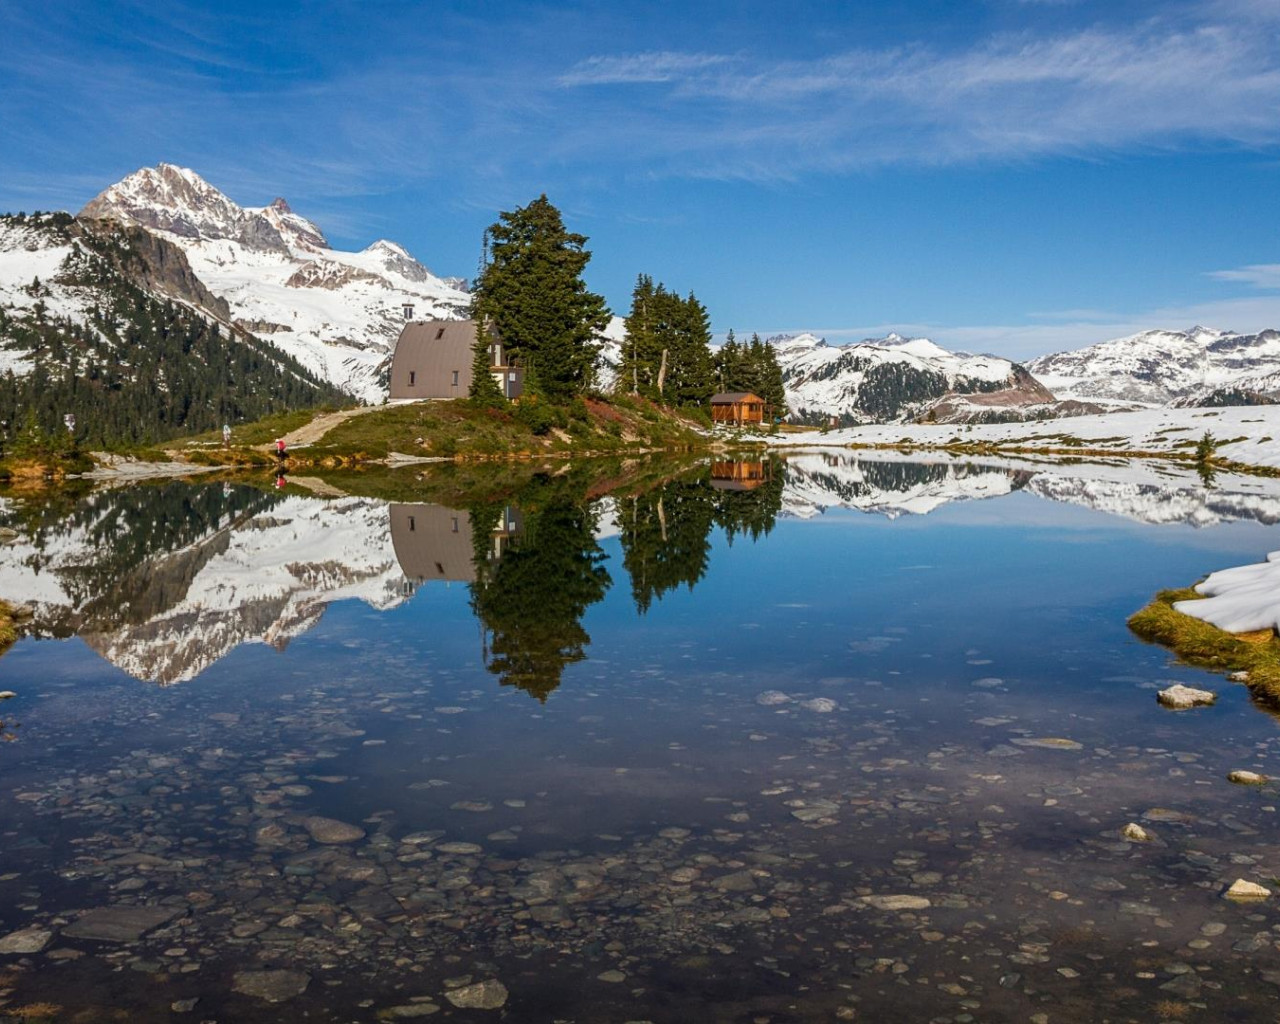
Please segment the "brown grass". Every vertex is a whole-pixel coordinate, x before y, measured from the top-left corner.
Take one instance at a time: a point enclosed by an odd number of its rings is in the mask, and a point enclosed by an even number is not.
[[[1280,642],[1271,631],[1237,635],[1226,632],[1210,624],[1177,611],[1172,607],[1175,602],[1202,598],[1192,588],[1161,591],[1151,603],[1131,617],[1128,622],[1130,629],[1142,639],[1170,648],[1184,663],[1221,672],[1244,671],[1248,673],[1247,685],[1256,696],[1272,703],[1280,702]]]

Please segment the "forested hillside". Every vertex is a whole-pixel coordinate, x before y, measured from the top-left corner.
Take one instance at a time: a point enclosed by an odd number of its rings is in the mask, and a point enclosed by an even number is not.
[[[0,247],[16,255],[29,254],[30,263],[47,271],[0,290],[0,350],[4,356],[0,378],[0,429],[6,430],[8,447],[37,446],[52,439],[71,441],[63,417],[75,416],[74,440],[82,446],[156,442],[289,409],[341,400],[344,396],[267,342],[219,321],[213,313],[195,307],[200,286],[179,251],[119,225],[80,222],[66,214],[0,217]],[[7,260],[5,269],[23,264]]]

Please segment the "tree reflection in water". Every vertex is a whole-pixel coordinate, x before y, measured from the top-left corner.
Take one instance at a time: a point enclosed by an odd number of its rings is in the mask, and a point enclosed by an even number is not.
[[[559,686],[565,666],[584,659],[591,638],[581,623],[587,609],[602,599],[614,581],[604,564],[608,557],[598,541],[601,507],[582,487],[556,477],[533,480],[517,499],[519,511],[495,501],[469,506],[476,573],[470,603],[485,633],[485,666],[506,685],[516,686],[543,701]],[[744,463],[725,462],[700,467],[653,486],[614,495],[623,556],[637,610],[643,613],[666,593],[682,585],[692,588],[708,572],[712,528],[720,525],[729,540],[744,534],[754,539],[771,530],[782,504],[783,466],[779,460]]]

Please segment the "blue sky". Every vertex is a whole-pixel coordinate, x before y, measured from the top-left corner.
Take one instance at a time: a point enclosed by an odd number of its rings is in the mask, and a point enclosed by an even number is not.
[[[103,187],[139,167],[165,161],[191,167],[246,206],[282,195],[344,247],[392,237],[441,274],[472,275],[482,229],[496,214],[546,192],[595,253],[587,278],[621,313],[639,271],[704,299],[718,331],[816,331],[838,341],[899,329],[956,346],[1022,358],[1154,326],[1280,327],[1280,3],[1275,0],[995,0],[852,3],[764,2],[334,2],[0,2],[0,210],[78,208]]]

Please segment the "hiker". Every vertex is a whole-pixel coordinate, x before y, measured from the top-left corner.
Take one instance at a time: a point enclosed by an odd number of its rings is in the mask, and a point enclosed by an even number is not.
[[[229,448],[231,440],[231,429],[228,423],[224,423],[222,430],[222,435],[224,448]]]
[[[277,458],[283,460],[286,456],[286,444],[283,438],[277,438],[275,443]]]

